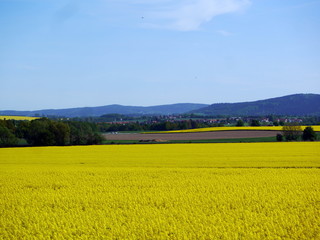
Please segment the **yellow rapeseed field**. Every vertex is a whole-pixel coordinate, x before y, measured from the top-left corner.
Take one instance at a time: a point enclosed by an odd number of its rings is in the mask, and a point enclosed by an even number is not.
[[[25,120],[29,121],[37,119],[39,119],[39,117],[35,117],[19,116],[0,116],[0,120]]]
[[[165,131],[161,131],[161,133],[183,133],[198,132],[202,132],[221,131],[244,131],[252,130],[257,131],[255,130],[264,131],[282,131],[283,126],[260,126],[254,127],[248,126],[246,127],[215,127],[201,128],[193,129],[179,130]],[[320,131],[320,126],[318,125],[316,125],[314,126],[311,127],[315,130],[313,131]],[[302,130],[308,126],[301,126]],[[152,132],[145,132],[146,134],[150,133],[154,133]]]
[[[0,239],[273,239],[320,239],[320,142],[282,142],[278,143],[201,144],[117,145],[61,147],[0,148]]]

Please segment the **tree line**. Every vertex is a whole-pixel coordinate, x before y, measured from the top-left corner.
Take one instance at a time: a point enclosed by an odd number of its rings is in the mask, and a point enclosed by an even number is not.
[[[182,121],[175,121],[149,122],[141,122],[135,121],[137,122],[117,123],[98,123],[97,125],[101,132],[107,132],[128,131],[160,131],[177,130],[192,129],[197,128],[212,127],[216,127],[223,126],[223,124],[219,123],[207,123],[194,120],[184,120]]]
[[[66,121],[56,121],[45,118],[28,121],[4,120],[0,120],[0,147],[14,146],[18,145],[21,139],[25,139],[28,145],[35,146],[55,146],[78,145],[90,145],[102,143],[103,138],[99,132],[96,124],[86,122]]]
[[[304,141],[316,141],[317,139],[317,135],[313,128],[310,126],[307,127],[303,130],[301,126],[298,125],[300,124],[294,123],[289,123],[282,127],[282,133],[278,133],[276,136],[277,141],[284,141],[282,140],[291,141],[297,141],[300,139],[302,139]]]
[[[137,122],[115,123],[97,123],[99,128],[101,132],[106,132],[129,131],[159,131],[180,130],[211,127],[222,127],[226,125],[230,126],[231,125],[239,126],[239,127],[247,125],[252,126],[260,126],[263,124],[257,119],[253,119],[247,122],[243,121],[242,119],[236,120],[232,120],[228,119],[223,121],[215,122],[206,121],[189,119],[190,120],[181,120],[177,121],[177,120],[153,122],[143,122],[135,121]],[[282,122],[275,122],[272,126],[278,126],[280,125],[282,126],[286,123]]]

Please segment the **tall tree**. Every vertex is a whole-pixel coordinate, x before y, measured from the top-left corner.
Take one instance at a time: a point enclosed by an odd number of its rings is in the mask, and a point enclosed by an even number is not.
[[[250,124],[250,126],[260,126],[261,125],[259,121],[260,120],[253,119]]]
[[[244,126],[244,122],[240,119],[239,119],[236,124],[236,126],[240,127],[243,126]]]
[[[18,142],[18,140],[12,132],[6,127],[1,124],[0,125],[0,147],[4,147],[13,146],[17,144]]]
[[[302,135],[302,139],[305,141],[315,141],[317,139],[317,135],[313,128],[309,126],[305,128]]]
[[[55,137],[55,145],[63,146],[71,144],[70,143],[70,130],[69,126],[65,123],[61,122],[51,122],[50,127],[50,131],[53,132],[53,133]]]
[[[32,145],[39,146],[49,146],[56,145],[55,137],[54,133],[51,128],[50,125],[51,124],[49,119],[41,118],[43,119],[38,119],[31,121],[26,138],[27,142]]]
[[[287,141],[295,141],[299,139],[302,133],[302,129],[299,123],[292,122],[294,123],[287,123],[284,127],[283,125],[282,131],[283,135]]]

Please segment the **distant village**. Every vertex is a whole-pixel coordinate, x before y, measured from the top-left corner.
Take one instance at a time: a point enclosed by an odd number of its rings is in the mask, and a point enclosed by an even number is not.
[[[127,131],[156,130],[171,130],[190,129],[208,127],[237,126],[283,126],[289,123],[296,123],[300,125],[315,125],[320,124],[320,117],[304,117],[282,116],[284,117],[276,116],[268,116],[258,117],[254,116],[240,117],[212,116],[212,117],[207,116],[187,115],[178,115],[142,116],[128,116],[117,114],[110,114],[99,117],[87,118],[77,118],[76,120],[91,122],[97,124],[102,132]]]

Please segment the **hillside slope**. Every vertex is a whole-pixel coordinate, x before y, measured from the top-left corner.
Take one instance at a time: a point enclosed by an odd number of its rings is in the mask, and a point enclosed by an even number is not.
[[[316,116],[320,116],[320,94],[295,94],[282,97],[273,98],[269,99],[250,102],[232,103],[223,103],[213,104],[209,106],[199,109],[191,111],[191,113],[196,113],[210,115],[242,116],[262,116],[274,114],[275,115],[304,116],[309,115]]]
[[[146,115],[144,114],[153,115],[160,115],[179,114],[187,112],[208,106],[207,104],[181,103],[180,104],[176,104],[153,106],[146,107],[136,106],[110,105],[97,107],[72,108],[66,109],[51,109],[32,111],[0,111],[0,115],[14,115],[33,116],[37,115],[42,116],[53,116],[76,117],[99,116],[106,114],[110,114],[114,113],[128,115],[134,114],[135,115]]]
[[[140,115],[164,115],[188,113],[195,113],[209,115],[242,116],[262,116],[274,114],[275,115],[302,116],[320,116],[320,94],[295,94],[292,95],[256,101],[251,102],[229,103],[218,103],[210,105],[204,104],[184,103],[164,105],[152,106],[147,107],[137,106],[110,105],[97,107],[89,107],[60,109],[51,109],[32,111],[15,111],[11,110],[5,111],[0,111],[0,115],[31,116],[54,116],[77,117],[100,116],[106,114]]]

